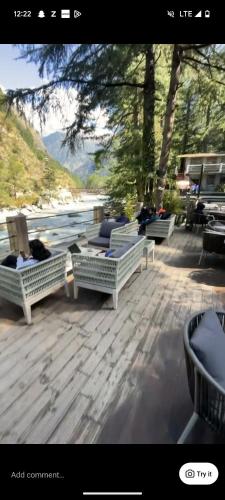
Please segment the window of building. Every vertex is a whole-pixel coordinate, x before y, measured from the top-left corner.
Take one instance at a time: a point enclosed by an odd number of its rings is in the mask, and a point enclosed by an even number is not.
[[[216,177],[215,175],[207,175],[206,182],[207,186],[211,185],[215,185]]]

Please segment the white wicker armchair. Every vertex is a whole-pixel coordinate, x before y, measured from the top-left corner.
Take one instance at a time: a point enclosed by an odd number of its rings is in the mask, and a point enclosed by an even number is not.
[[[90,224],[86,226],[86,230],[84,234],[84,237],[89,241],[94,238],[98,237],[100,230],[101,226],[101,222],[96,224]],[[120,227],[113,229],[112,230],[111,234],[115,232],[118,233],[128,233],[126,234],[133,233],[138,233],[138,223],[135,221],[126,224]]]
[[[142,258],[145,239],[144,237],[140,237],[136,243],[123,255],[119,258],[107,257],[99,255],[95,256],[90,256],[79,254],[72,254],[72,259],[74,279],[74,298],[77,299],[79,287],[104,292],[112,295],[114,309],[117,309],[119,292],[130,277],[135,272],[138,267],[142,270]]]
[[[32,305],[48,295],[54,292],[64,285],[65,287],[67,296],[69,296],[68,286],[67,283],[66,266],[67,252],[54,250],[51,257],[48,259],[31,266],[23,268],[17,270],[0,265],[0,297],[5,299],[22,307],[27,324],[31,324],[31,305]]]
[[[176,215],[174,214],[167,219],[165,220],[158,220],[148,225],[146,225],[146,237],[153,237],[166,238],[168,241],[174,230]]]
[[[88,241],[98,236],[100,231],[101,223],[96,223],[98,224],[89,224],[86,226],[86,230],[84,234],[83,235]]]

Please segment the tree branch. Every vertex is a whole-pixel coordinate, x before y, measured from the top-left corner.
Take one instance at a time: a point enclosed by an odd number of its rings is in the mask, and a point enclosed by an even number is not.
[[[36,88],[32,89],[19,89],[14,91],[9,89],[8,94],[12,101],[18,98],[18,99],[24,97],[31,95],[35,95],[35,93],[46,90],[50,88],[54,88],[56,85],[68,83],[73,83],[79,85],[83,85],[94,86],[92,85],[100,86],[104,88],[113,87],[118,87],[127,86],[137,88],[144,88],[145,84],[143,83],[137,83],[125,81],[117,82],[105,82],[105,83],[94,80],[72,79],[67,79],[62,78],[55,80]]]
[[[204,62],[194,58],[190,56],[184,56],[183,59],[183,61],[189,61],[189,60],[198,64],[203,65],[203,66],[208,68],[209,69],[216,69],[216,70],[225,72],[225,67],[216,65],[215,64],[207,63]]]

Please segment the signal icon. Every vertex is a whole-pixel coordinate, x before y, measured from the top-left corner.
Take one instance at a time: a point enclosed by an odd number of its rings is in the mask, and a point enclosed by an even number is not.
[[[202,17],[202,11],[201,10],[194,16],[197,17]]]

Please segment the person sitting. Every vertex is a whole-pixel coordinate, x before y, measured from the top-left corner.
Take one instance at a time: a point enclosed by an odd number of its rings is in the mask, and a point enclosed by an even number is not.
[[[156,209],[154,207],[149,209],[148,216],[145,220],[143,220],[139,228],[138,235],[145,235],[146,229],[146,225],[150,224],[151,223],[157,221],[155,220],[160,220],[160,216],[156,213]]]
[[[16,269],[20,269],[26,267],[31,266],[49,258],[51,256],[51,252],[45,248],[44,244],[38,239],[34,239],[29,242],[30,254],[27,258],[24,253],[25,252],[20,252],[20,256],[11,255],[7,256],[1,263],[1,265],[12,268]]]
[[[166,209],[164,209],[161,205],[158,211],[157,213],[156,211],[157,215],[161,215],[165,213],[166,213]]]
[[[150,207],[145,206],[143,207],[142,208],[140,212],[136,218],[137,219],[139,224],[143,224],[141,223],[143,222],[151,216],[151,209],[148,208]]]
[[[192,229],[194,224],[200,224],[204,225],[207,224],[208,220],[204,213],[205,205],[200,201],[198,201],[196,207],[192,213],[191,216],[190,225],[190,229]]]
[[[122,211],[120,215],[120,217],[119,215],[116,219],[116,222],[122,223],[126,224],[130,222],[129,218],[126,215],[124,211]]]
[[[198,201],[196,207],[194,211],[195,213],[199,213],[203,214],[203,210],[205,209],[205,204],[200,201]]]

